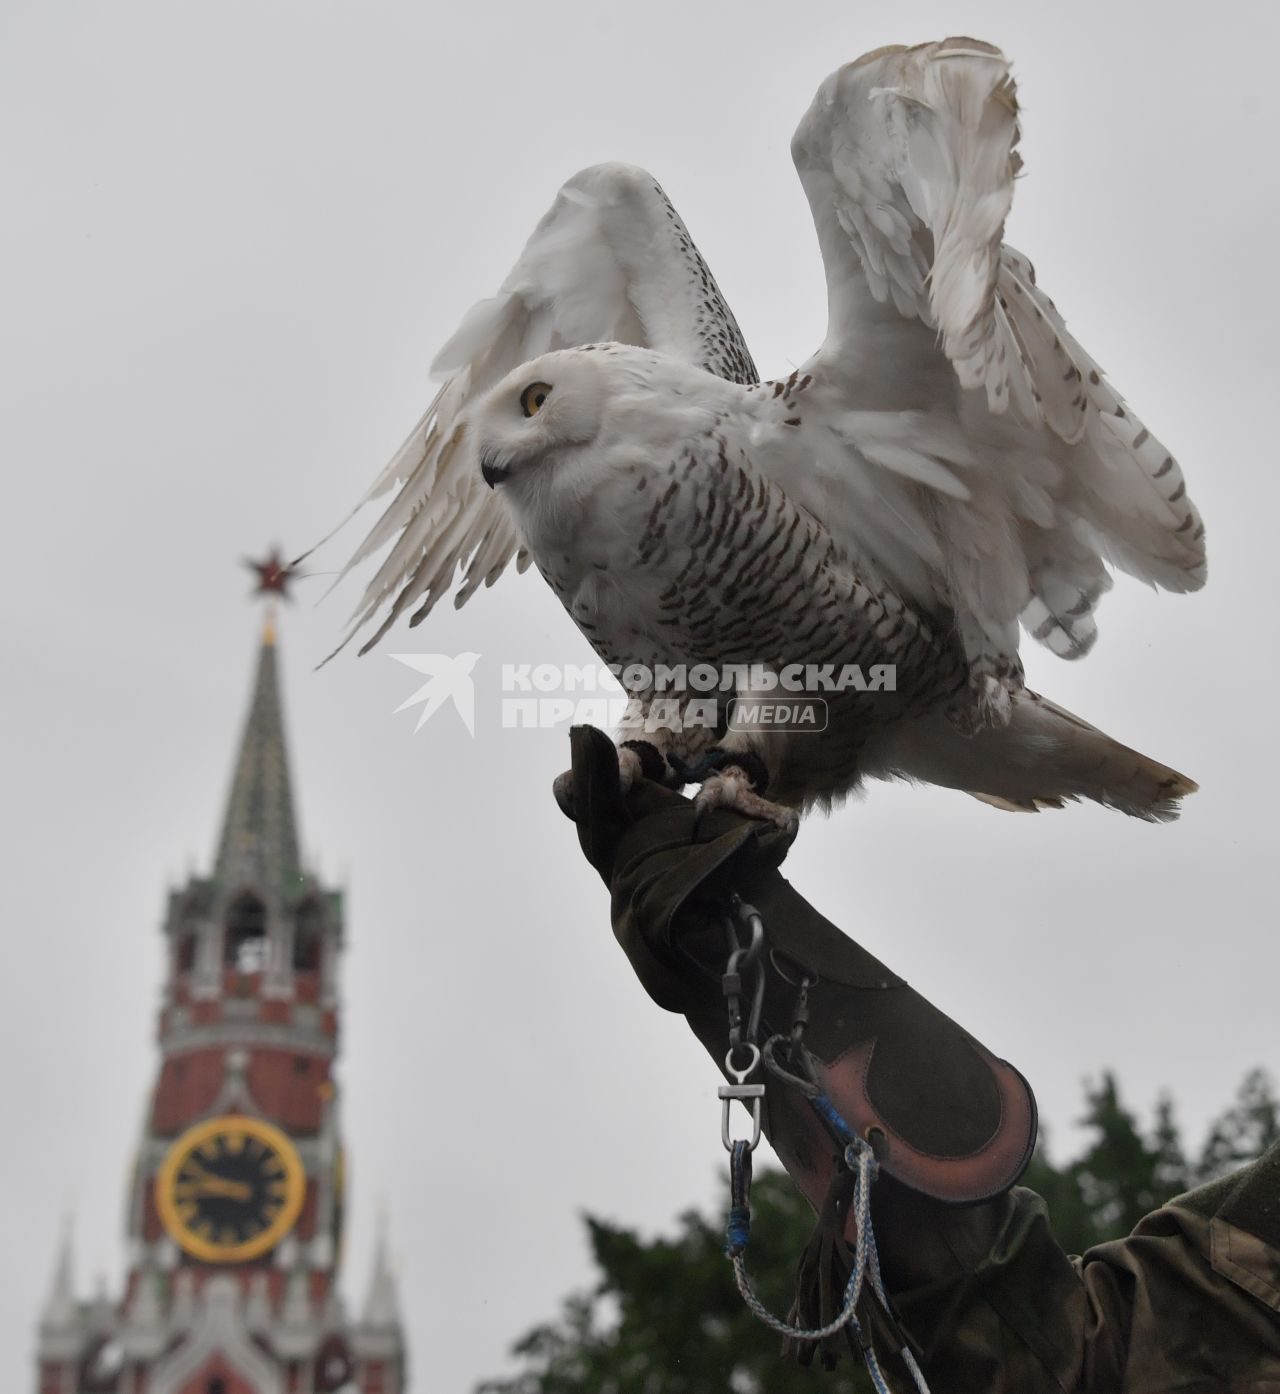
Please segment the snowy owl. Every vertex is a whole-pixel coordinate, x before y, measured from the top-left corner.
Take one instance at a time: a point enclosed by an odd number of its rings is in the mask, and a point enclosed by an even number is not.
[[[788,378],[761,383],[734,317],[671,203],[650,174],[618,164],[588,168],[566,182],[497,295],[475,305],[432,364],[444,385],[367,497],[401,487],[348,566],[392,544],[358,606],[353,629],[380,618],[368,649],[411,606],[418,624],[464,570],[457,606],[509,564],[534,562],[603,661],[644,674],[718,674],[709,709],[706,684],[671,695],[646,677],[635,691],[642,715],[665,714],[623,734],[623,777],[706,778],[699,797],[790,824],[803,807],[831,802],[869,777],[914,779],[963,790],[999,807],[1028,811],[1084,797],[1148,820],[1171,818],[1194,782],[1120,744],[1023,686],[1020,629],[1066,659],[1085,655],[1096,637],[1094,611],[1115,567],[1170,591],[1196,590],[1205,580],[1204,529],[1175,460],[1112,389],[1036,282],[1031,263],[1001,240],[1020,162],[1015,88],[1005,56],[979,40],[959,38],[868,54],[825,80],[793,137],[792,154],[814,218],[827,276],[829,325],[822,347]],[[771,722],[759,700],[786,674],[822,707],[820,727]]]

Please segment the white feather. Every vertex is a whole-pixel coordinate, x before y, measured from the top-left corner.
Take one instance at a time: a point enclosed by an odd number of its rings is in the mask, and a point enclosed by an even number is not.
[[[813,212],[827,273],[830,321],[825,343],[801,370],[819,381],[830,403],[856,404],[865,430],[875,409],[928,420],[933,441],[905,441],[891,450],[877,444],[894,432],[875,427],[865,443],[852,431],[851,472],[872,464],[913,478],[942,496],[926,511],[944,559],[932,576],[935,601],[954,609],[974,663],[1004,667],[1015,654],[1017,617],[1057,654],[1072,658],[1088,650],[1096,634],[1092,606],[1106,588],[1104,561],[1169,589],[1192,590],[1204,580],[1203,529],[1172,456],[1122,404],[1036,283],[1031,262],[1001,241],[1020,162],[1016,95],[1009,64],[998,50],[973,39],[878,51],[839,70],[823,84],[793,138],[792,153]],[[837,495],[821,515],[836,537],[863,545],[876,524]],[[938,471],[937,436],[958,435],[977,465]],[[816,508],[815,494],[791,473],[786,484]],[[1021,680],[1015,663],[1005,684],[1012,691]]]

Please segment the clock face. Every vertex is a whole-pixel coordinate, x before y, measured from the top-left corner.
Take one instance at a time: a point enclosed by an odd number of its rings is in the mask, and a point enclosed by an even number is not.
[[[252,1260],[273,1248],[294,1225],[302,1208],[306,1177],[300,1157],[287,1136],[274,1126],[249,1117],[225,1116],[196,1125],[177,1139],[164,1160],[156,1180],[157,1207],[167,1231],[187,1253],[206,1262],[231,1263]]]

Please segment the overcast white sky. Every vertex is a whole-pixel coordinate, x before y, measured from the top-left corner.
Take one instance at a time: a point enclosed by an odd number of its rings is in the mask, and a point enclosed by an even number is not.
[[[787,152],[791,131],[826,72],[871,47],[970,32],[1000,44],[1017,61],[1027,165],[1009,230],[1075,331],[1184,466],[1209,527],[1211,584],[1199,597],[1168,598],[1123,581],[1104,606],[1098,651],[1077,668],[1032,654],[1032,681],[1061,702],[1202,781],[1181,824],[1152,828],[1092,808],[1014,819],[955,794],[877,787],[864,803],[806,824],[788,870],[809,897],[1031,1078],[1061,1156],[1074,1145],[1082,1078],[1111,1065],[1142,1110],[1168,1087],[1194,1137],[1254,1064],[1276,1066],[1273,549],[1266,527],[1276,508],[1276,9],[1259,4],[1147,5],[666,3],[624,4],[45,3],[12,0],[0,10],[0,246],[5,655],[3,973],[4,1251],[0,1283],[0,1386],[29,1389],[33,1327],[63,1209],[76,1210],[78,1275],[120,1281],[125,1181],[151,1077],[165,886],[209,861],[247,691],[258,624],[237,559],[273,541],[301,550],[341,515],[422,410],[429,358],[471,301],[494,290],[563,178],[602,158],[642,163],[661,178],[719,279],[766,374],[803,360],[821,339],[825,301],[815,240]],[[388,651],[481,652],[476,740],[446,710],[414,736],[412,714],[392,715],[415,677],[381,652],[314,672],[355,595],[285,617],[286,695],[305,846],[350,891],[343,1076],[353,1181],[347,1290],[362,1291],[378,1197],[393,1217],[416,1390],[458,1391],[503,1368],[507,1344],[587,1277],[581,1210],[654,1230],[690,1204],[721,1203],[716,1075],[680,1022],[651,1008],[610,936],[605,895],[547,794],[567,755],[562,735],[495,731],[501,662],[585,660],[587,648],[536,576],[524,577],[383,646]]]

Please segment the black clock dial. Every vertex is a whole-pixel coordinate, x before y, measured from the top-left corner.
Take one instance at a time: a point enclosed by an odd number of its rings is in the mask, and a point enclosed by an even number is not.
[[[175,1173],[172,1190],[175,1210],[186,1228],[207,1242],[222,1245],[241,1245],[270,1228],[284,1208],[290,1190],[284,1163],[277,1153],[259,1138],[229,1130],[207,1140],[184,1158]]]
[[[233,1263],[260,1257],[274,1247],[296,1223],[305,1198],[306,1172],[290,1137],[265,1120],[239,1115],[226,1115],[195,1125],[173,1143],[156,1179],[156,1199],[162,1220],[172,1237],[190,1256],[210,1262]]]

